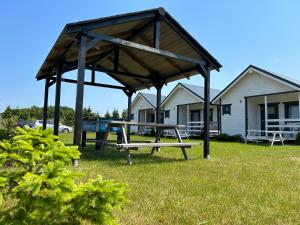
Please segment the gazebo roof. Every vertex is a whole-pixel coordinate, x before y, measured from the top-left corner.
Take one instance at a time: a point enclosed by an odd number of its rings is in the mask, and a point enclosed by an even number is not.
[[[135,90],[139,90],[154,86],[155,81],[159,80],[166,83],[199,74],[197,66],[202,65],[210,66],[210,69],[220,70],[221,64],[204,48],[171,16],[162,8],[158,8],[149,10],[90,20],[67,24],[64,28],[42,65],[36,76],[38,80],[56,75],[58,65],[62,65],[62,72],[65,72],[77,69],[78,51],[78,38],[84,33],[88,38],[86,57],[86,69],[104,72],[125,86]],[[160,34],[158,42],[155,42],[156,32]],[[159,42],[159,47],[154,45]],[[159,25],[155,22],[159,20]],[[118,66],[116,69],[116,60]]]

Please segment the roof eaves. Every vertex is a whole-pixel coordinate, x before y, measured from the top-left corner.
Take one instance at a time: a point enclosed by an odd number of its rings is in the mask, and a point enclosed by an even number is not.
[[[220,97],[226,92],[228,88],[231,88],[229,87],[233,84],[246,72],[252,65],[250,65],[245,69],[231,82],[217,95],[212,100],[211,102],[213,103],[215,101]]]
[[[204,101],[204,99],[200,96],[185,86],[184,84],[179,82],[172,90],[167,96],[161,104],[161,105],[165,104],[165,103],[169,98],[175,91],[178,87],[179,86],[181,86],[186,89],[186,90],[190,92],[197,97],[202,101]]]
[[[286,79],[278,75],[265,70],[256,66],[250,64],[247,68],[240,73],[235,79],[220,92],[211,102],[214,102],[226,92],[233,84],[245,74],[245,72],[251,68],[252,68],[268,75],[274,78],[282,81],[289,84],[290,85],[297,87],[295,88],[300,88],[300,85]]]
[[[294,86],[298,88],[300,88],[300,85],[296,83],[286,79],[287,78],[282,77],[277,74],[271,72],[255,66],[254,65],[250,65],[250,67],[251,67],[262,72],[267,74],[271,76],[284,82]]]
[[[177,84],[172,90],[166,97],[162,102],[161,105],[166,104],[164,103],[168,100],[169,96],[173,95],[172,94],[178,86],[179,85],[181,84],[179,83],[177,83]]]

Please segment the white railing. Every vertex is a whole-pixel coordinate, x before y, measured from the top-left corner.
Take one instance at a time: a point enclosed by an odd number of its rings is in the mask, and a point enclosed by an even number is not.
[[[300,119],[268,119],[266,123],[266,130],[273,130],[282,131],[282,132],[284,139],[293,140],[295,139],[298,133],[300,133]]]
[[[201,133],[203,131],[204,127],[204,121],[188,121],[187,124],[186,130],[187,134],[192,135],[197,135]],[[218,134],[219,133],[218,128],[217,122],[210,122],[210,133],[214,133]]]

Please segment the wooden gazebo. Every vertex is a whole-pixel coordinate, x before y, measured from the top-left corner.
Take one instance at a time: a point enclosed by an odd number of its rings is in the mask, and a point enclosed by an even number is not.
[[[84,85],[118,89],[124,91],[128,98],[128,116],[130,120],[131,110],[131,97],[136,91],[147,88],[156,87],[157,94],[156,122],[160,124],[160,114],[161,90],[163,86],[169,82],[189,77],[200,73],[205,80],[204,139],[204,157],[209,159],[209,125],[210,85],[210,70],[220,70],[221,64],[205,49],[169,14],[162,8],[137,12],[67,24],[64,28],[42,65],[36,76],[37,80],[46,79],[44,102],[43,127],[46,127],[48,101],[48,90],[51,85],[56,84],[54,127],[54,134],[58,135],[61,82],[77,83],[75,114],[74,135],[73,144],[80,146],[81,142],[83,102],[84,90]],[[120,83],[120,85],[101,84],[95,81],[96,72],[105,73]],[[63,73],[78,69],[77,79],[71,79],[63,78]],[[85,73],[86,69],[91,71],[91,79],[87,81]]]

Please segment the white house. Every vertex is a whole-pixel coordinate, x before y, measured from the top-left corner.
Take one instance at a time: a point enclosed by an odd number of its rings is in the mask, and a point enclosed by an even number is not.
[[[186,126],[185,130],[189,134],[199,134],[203,128],[204,110],[204,87],[182,83],[178,83],[168,96],[162,96],[161,110],[162,110],[161,114],[162,122],[166,124],[180,124]],[[139,92],[132,102],[132,111],[131,120],[137,122],[146,122],[148,123],[155,122],[156,96],[155,94],[148,94]],[[215,105],[211,105],[210,112],[210,129],[213,134],[217,134],[219,130],[220,113],[219,106]],[[145,129],[142,127],[131,127],[132,131],[141,134],[145,133]],[[211,89],[211,98],[215,97],[221,91],[216,89]]]
[[[282,130],[286,140],[287,139],[294,139],[300,128],[299,110],[300,98],[300,81],[250,65],[221,92],[212,100],[212,103],[218,105],[222,105],[221,126],[221,132],[231,135],[242,134],[240,135],[245,136],[249,130],[258,130],[262,131],[271,130]]]
[[[199,134],[203,128],[204,110],[204,88],[200,86],[182,83],[178,83],[175,87],[164,100],[161,105],[164,111],[164,122],[167,124],[177,124],[186,125],[186,130],[188,134]],[[218,106],[214,105],[211,105],[210,112],[210,120],[211,124],[210,129],[216,133],[218,132],[219,122],[218,124],[219,113]],[[211,98],[215,97],[221,90],[212,89],[210,90]]]
[[[140,122],[144,123],[145,122],[150,123],[155,122],[156,96],[155,94],[151,94],[139,92],[133,100],[132,103],[131,110],[132,112],[131,116],[131,120],[135,122]],[[145,130],[144,127],[140,127],[132,126],[131,131],[134,132],[142,134]],[[165,98],[165,96],[161,96],[162,102]]]

